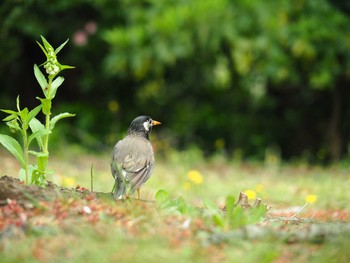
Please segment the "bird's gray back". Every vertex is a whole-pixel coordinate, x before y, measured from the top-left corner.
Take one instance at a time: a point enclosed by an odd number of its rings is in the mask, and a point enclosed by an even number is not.
[[[149,176],[145,178],[144,182],[148,179],[153,169],[154,163],[154,158],[153,149],[151,143],[146,139],[142,137],[129,135],[115,145],[113,153],[111,170],[114,177],[119,176],[128,177],[127,180],[131,180],[134,174],[136,174],[144,168],[148,166],[148,170],[150,171]]]

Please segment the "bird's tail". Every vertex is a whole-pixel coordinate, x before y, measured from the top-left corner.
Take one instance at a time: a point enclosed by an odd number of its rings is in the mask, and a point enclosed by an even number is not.
[[[117,199],[123,199],[126,193],[126,186],[125,182],[121,180],[117,177],[115,180],[115,187],[113,192],[113,196]]]

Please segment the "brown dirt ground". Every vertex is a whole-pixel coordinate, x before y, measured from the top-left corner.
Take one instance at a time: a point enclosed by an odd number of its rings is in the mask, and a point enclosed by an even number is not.
[[[17,203],[24,206],[33,202],[46,201],[52,201],[59,198],[68,198],[91,199],[93,195],[93,199],[101,197],[111,199],[113,199],[110,193],[91,192],[87,188],[78,186],[74,188],[68,188],[59,186],[50,181],[48,181],[44,187],[41,187],[33,185],[25,185],[24,182],[16,178],[9,176],[5,175],[0,178],[0,205],[4,205],[8,204],[8,200],[16,200]]]

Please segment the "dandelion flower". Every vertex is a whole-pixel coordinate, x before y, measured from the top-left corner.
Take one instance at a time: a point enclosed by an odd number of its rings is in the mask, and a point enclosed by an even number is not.
[[[187,174],[187,176],[192,183],[197,184],[202,184],[203,182],[203,178],[200,172],[196,170],[190,170]]]
[[[307,195],[305,198],[305,201],[308,203],[312,204],[316,202],[318,198],[318,196],[313,194],[309,194],[311,195]]]
[[[247,195],[248,199],[256,199],[257,195],[255,191],[253,190],[247,190],[243,192]]]

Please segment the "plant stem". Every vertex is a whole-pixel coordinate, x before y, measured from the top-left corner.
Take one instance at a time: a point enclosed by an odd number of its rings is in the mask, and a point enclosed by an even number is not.
[[[297,216],[309,203],[307,201],[304,206],[295,213],[292,217],[293,218]]]
[[[44,148],[43,150],[44,154],[48,154],[49,153],[48,151],[49,135],[48,133],[46,136],[45,134]],[[50,118],[50,113],[48,113],[47,115],[46,113],[45,123],[45,127],[48,131],[49,130]]]
[[[25,181],[26,185],[28,185],[29,175],[29,163],[28,150],[29,152],[28,146],[28,142],[27,131],[25,130],[23,130],[23,147],[25,163]]]
[[[48,80],[47,93],[45,94],[45,98],[49,100],[50,100],[50,107],[47,111],[45,115],[45,126],[46,130],[50,131],[50,125],[51,105],[51,98],[50,98],[52,82],[54,77],[55,76],[49,75]],[[44,138],[44,145],[43,152],[47,157],[47,158],[45,162],[41,162],[41,165],[39,165],[39,160],[38,163],[38,167],[42,168],[40,169],[43,174],[41,175],[45,177],[46,173],[47,160],[49,155],[48,144],[49,146],[49,134],[46,134]]]
[[[45,120],[45,127],[48,131],[50,128],[50,120],[51,110],[50,108],[46,115]],[[48,134],[46,136],[45,134],[44,147],[43,151],[45,155],[49,153],[48,149],[49,139],[49,134]],[[49,95],[45,97],[48,99],[52,99],[49,96],[51,88],[53,77],[51,76],[48,77],[49,83],[48,81],[47,93]]]

